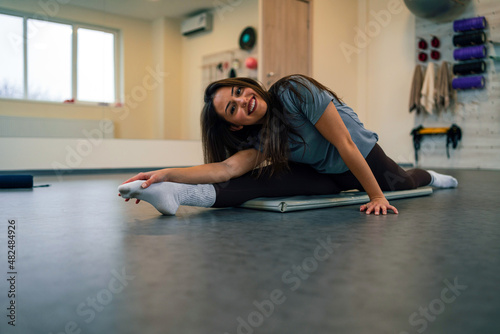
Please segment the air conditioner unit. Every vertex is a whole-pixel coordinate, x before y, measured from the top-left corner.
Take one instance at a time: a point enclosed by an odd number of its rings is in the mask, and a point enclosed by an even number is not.
[[[204,31],[212,31],[212,13],[206,12],[201,14],[191,17],[185,20],[181,24],[181,33],[185,36]]]

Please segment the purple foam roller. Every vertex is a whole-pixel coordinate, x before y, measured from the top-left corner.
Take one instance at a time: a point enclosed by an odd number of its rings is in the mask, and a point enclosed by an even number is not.
[[[460,77],[453,79],[452,84],[453,89],[473,89],[484,88],[485,84],[485,80],[483,76],[471,76],[467,77]]]
[[[487,55],[487,48],[483,45],[476,45],[478,46],[473,46],[456,49],[455,49],[453,54],[455,60],[461,60],[480,59],[485,58]]]
[[[454,21],[453,26],[455,32],[467,31],[472,30],[485,29],[486,27],[487,22],[485,16],[480,16],[482,17],[476,17],[472,18],[462,19]]]

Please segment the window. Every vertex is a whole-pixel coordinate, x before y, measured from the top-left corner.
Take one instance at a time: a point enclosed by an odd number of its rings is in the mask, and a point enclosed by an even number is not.
[[[113,103],[117,100],[117,70],[118,66],[117,49],[117,32],[109,29],[97,28],[75,23],[38,20],[27,15],[20,14],[0,13],[0,72],[0,98],[24,99],[42,101],[51,101],[62,102],[66,100]]]
[[[115,102],[115,87],[114,48],[114,35],[110,33],[81,28],[79,28],[77,33],[78,39],[78,47],[77,88],[77,95],[79,100],[88,101]]]
[[[58,101],[63,101],[72,98],[71,83],[72,79],[71,74],[72,46],[72,29],[71,25],[48,22],[31,19],[27,19],[28,32],[34,31],[28,39],[27,52],[27,98],[33,100]]]
[[[0,53],[0,97],[24,98],[24,50],[22,42],[23,30],[23,18],[0,14],[0,50],[2,50]]]

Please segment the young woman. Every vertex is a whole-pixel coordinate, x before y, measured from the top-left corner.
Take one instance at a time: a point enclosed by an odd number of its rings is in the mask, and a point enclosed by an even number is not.
[[[364,128],[357,116],[334,92],[312,78],[301,75],[283,77],[267,91],[256,81],[246,78],[231,78],[214,82],[206,88],[201,120],[205,165],[185,168],[169,168],[139,174],[126,181],[118,188],[121,196],[127,201],[131,198],[147,201],[164,215],[174,215],[180,205],[187,205],[207,207],[225,207],[236,206],[256,197],[333,194],[346,190],[357,189],[367,192],[371,201],[359,208],[367,214],[386,214],[388,209],[398,214],[397,209],[388,202],[381,191],[407,190],[427,185],[444,188],[456,187],[459,182],[453,177],[419,169],[405,171],[386,155],[378,144],[377,134]]]

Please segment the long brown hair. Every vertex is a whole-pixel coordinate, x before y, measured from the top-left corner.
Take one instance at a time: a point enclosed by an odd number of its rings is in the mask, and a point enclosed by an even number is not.
[[[262,84],[255,80],[248,78],[228,78],[213,82],[205,89],[204,100],[205,104],[202,110],[201,117],[202,143],[205,163],[221,162],[237,152],[249,148],[255,148],[256,144],[270,165],[271,171],[269,175],[288,169],[289,145],[289,140],[298,141],[307,144],[289,121],[296,116],[292,114],[283,106],[280,96],[284,90],[289,90],[295,94],[301,103],[305,99],[296,87],[300,85],[310,90],[304,83],[304,79],[310,82],[319,89],[327,91],[340,102],[342,102],[333,91],[310,77],[302,75],[290,75],[279,80],[266,91]],[[238,131],[230,131],[230,124],[216,113],[213,99],[217,90],[223,87],[247,87],[253,89],[266,103],[268,108],[263,120],[263,124],[247,126]]]

